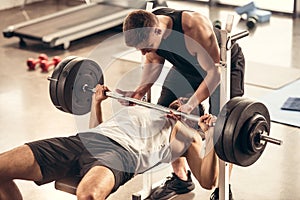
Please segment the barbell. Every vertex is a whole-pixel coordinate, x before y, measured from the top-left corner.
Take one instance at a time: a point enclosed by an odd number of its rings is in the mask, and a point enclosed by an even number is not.
[[[244,167],[249,166],[256,162],[262,154],[266,146],[267,142],[279,145],[281,145],[282,141],[269,136],[270,132],[270,116],[268,110],[264,104],[244,97],[235,97],[228,101],[222,108],[215,124],[213,138],[215,144],[214,149],[220,159]],[[92,95],[95,91],[94,87],[98,84],[104,84],[104,75],[102,70],[96,62],[88,58],[73,56],[69,56],[62,60],[53,71],[52,75],[47,79],[50,81],[49,88],[51,101],[59,110],[76,115],[83,115],[90,111],[92,99]],[[158,110],[165,113],[170,113],[171,109],[158,105],[132,98],[124,96],[118,93],[108,91],[104,94],[111,98],[128,101],[148,108]],[[175,110],[171,110],[175,115],[179,115],[183,118],[198,122],[199,116],[180,112]]]

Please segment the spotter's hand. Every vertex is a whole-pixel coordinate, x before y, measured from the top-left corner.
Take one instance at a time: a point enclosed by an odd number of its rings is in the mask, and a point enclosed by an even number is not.
[[[116,89],[116,92],[124,96],[125,97],[135,98],[138,99],[136,96],[136,93],[133,91],[126,91],[118,89]],[[118,102],[124,106],[131,106],[135,105],[134,103],[124,100],[119,99]]]
[[[193,107],[188,104],[185,104],[181,105],[178,109],[178,111],[185,113],[190,114],[193,109]]]

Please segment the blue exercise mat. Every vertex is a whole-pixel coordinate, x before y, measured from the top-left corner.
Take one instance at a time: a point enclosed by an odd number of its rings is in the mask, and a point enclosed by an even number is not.
[[[297,102],[291,102],[300,98],[300,79],[298,79],[290,84],[277,90],[273,91],[262,97],[261,102],[265,104],[267,107],[270,113],[271,119],[271,121],[275,122],[292,126],[300,127],[300,112],[297,108],[298,104]],[[288,106],[291,109],[287,109]]]

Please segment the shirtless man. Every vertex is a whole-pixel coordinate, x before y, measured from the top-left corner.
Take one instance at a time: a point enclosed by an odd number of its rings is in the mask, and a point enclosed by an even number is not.
[[[188,102],[179,108],[180,111],[189,113],[210,96],[210,113],[217,115],[220,109],[219,85],[220,79],[220,69],[217,67],[220,62],[220,31],[212,26],[210,21],[200,13],[186,10],[176,10],[169,8],[161,8],[150,12],[139,10],[131,12],[124,21],[123,28],[126,44],[139,50],[145,56],[144,67],[141,82],[135,90],[131,92],[118,90],[120,93],[140,100],[151,87],[161,74],[165,60],[169,61],[173,66],[169,72],[163,84],[161,94],[157,104],[167,106],[178,97],[192,94]],[[185,166],[185,158],[180,158],[171,163],[174,171],[172,181],[167,181],[157,194],[152,198],[159,199],[168,198],[177,193],[185,193],[194,189],[194,185]],[[244,71],[245,63],[242,51],[238,44],[234,44],[231,53],[231,98],[237,96],[242,96],[244,92]],[[218,200],[218,193],[212,195],[211,199]],[[230,190],[230,199],[232,199],[232,194]]]

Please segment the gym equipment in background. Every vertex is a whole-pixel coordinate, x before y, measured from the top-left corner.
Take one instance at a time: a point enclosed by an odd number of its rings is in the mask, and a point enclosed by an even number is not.
[[[104,0],[99,2],[94,2],[77,6],[61,11],[35,19],[9,26],[2,32],[5,38],[20,37],[20,46],[26,46],[26,43],[24,39],[28,39],[42,42],[51,48],[62,45],[64,49],[68,49],[71,41],[88,36],[89,35],[121,25],[127,14],[135,9],[144,8],[147,2],[146,0],[121,0],[123,1],[115,0],[110,1],[108,0]],[[166,5],[164,0],[157,1],[155,0],[155,5]]]
[[[256,25],[258,23],[263,23],[268,22],[270,21],[271,13],[270,11],[263,10],[256,8],[256,6],[254,2],[252,2],[240,7],[238,7],[234,10],[240,15],[246,15],[246,25],[249,29],[253,29]]]

